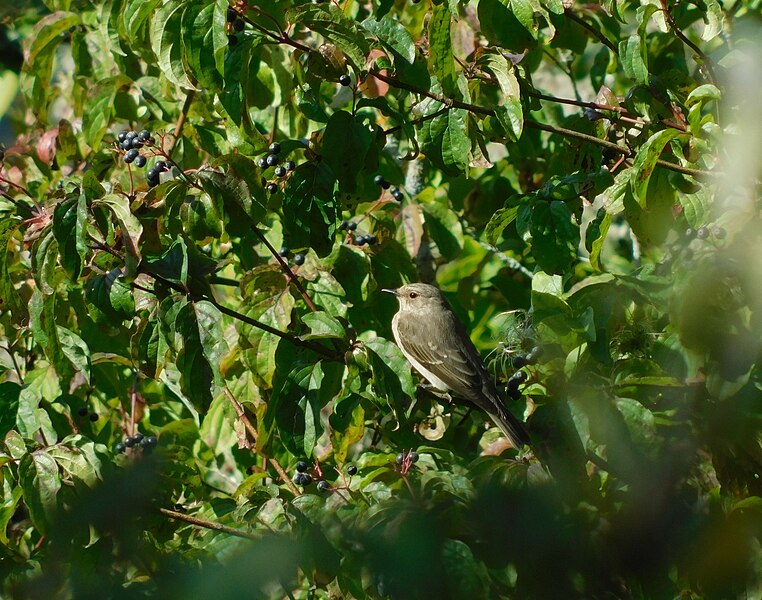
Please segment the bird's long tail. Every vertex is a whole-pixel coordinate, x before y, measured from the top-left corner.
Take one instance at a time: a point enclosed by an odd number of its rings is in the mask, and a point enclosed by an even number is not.
[[[530,437],[523,423],[516,418],[507,410],[497,403],[493,403],[488,413],[497,426],[498,426],[514,447],[519,450],[530,443]]]

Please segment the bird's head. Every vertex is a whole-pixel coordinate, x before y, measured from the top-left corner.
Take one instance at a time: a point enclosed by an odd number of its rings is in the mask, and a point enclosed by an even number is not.
[[[432,285],[421,283],[411,283],[395,289],[383,289],[383,291],[390,293],[396,296],[399,302],[401,310],[414,309],[424,309],[435,306],[447,306],[447,302],[439,289]]]

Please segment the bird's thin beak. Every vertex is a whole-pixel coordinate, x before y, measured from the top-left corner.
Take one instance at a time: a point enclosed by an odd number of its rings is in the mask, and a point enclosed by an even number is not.
[[[384,292],[390,293],[396,296],[397,294],[398,296],[398,290],[396,289],[385,288],[381,290]]]

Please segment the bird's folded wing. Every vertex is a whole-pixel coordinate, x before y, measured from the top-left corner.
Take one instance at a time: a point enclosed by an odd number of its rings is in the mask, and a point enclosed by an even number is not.
[[[397,325],[401,345],[404,351],[414,358],[424,367],[446,384],[456,394],[467,397],[475,390],[480,389],[482,385],[481,373],[468,354],[463,341],[458,338],[458,329],[454,321],[450,326],[439,329],[435,332],[430,331],[430,324],[426,320],[410,315],[400,315]],[[469,345],[470,339],[464,343]]]

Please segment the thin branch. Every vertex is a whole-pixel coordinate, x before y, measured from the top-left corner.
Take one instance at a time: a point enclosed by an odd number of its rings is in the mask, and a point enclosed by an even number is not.
[[[255,451],[260,454],[271,463],[283,482],[286,484],[295,496],[302,495],[288,475],[276,459],[267,457],[262,453],[257,444],[258,436],[257,431],[246,414],[240,402],[235,397],[226,385],[222,388],[226,396],[230,401],[233,406],[239,420],[243,423],[244,427],[253,441],[255,446]]]
[[[261,535],[223,525],[220,523],[197,518],[175,511],[164,508],[158,508],[160,513],[173,519],[183,521],[199,527],[229,534],[241,538],[258,541],[262,539]]]
[[[382,74],[377,69],[373,69],[369,72],[374,76],[391,85],[431,99],[439,102],[450,108],[459,108],[473,113],[491,116],[495,115],[494,109],[471,104],[457,100],[450,99],[428,91],[419,89],[412,85],[401,81],[394,77]],[[524,127],[536,129],[579,140],[605,148],[622,155],[629,156],[634,155],[630,149],[597,137],[572,130],[525,119]],[[658,164],[663,167],[675,171],[695,175],[708,175],[712,172],[686,168],[666,161],[659,160]]]
[[[285,273],[289,283],[293,283],[312,312],[319,312],[317,307],[309,296],[306,290],[287,264],[258,228],[255,227],[253,230],[255,234],[277,260],[281,268]]]
[[[563,12],[566,16],[584,28],[594,37],[607,47],[616,55],[618,55],[618,48],[615,43],[611,41],[603,35],[604,34],[575,14],[571,9],[567,9]]]
[[[410,125],[415,126],[428,120],[431,120],[445,113],[450,109],[446,106],[439,110],[439,111],[418,118],[408,122],[407,124]],[[402,125],[398,125],[382,131],[384,135],[388,135],[402,129]]]
[[[195,90],[190,90],[187,94],[173,134],[173,139],[172,144],[168,152],[171,153],[177,141],[181,136],[189,111],[195,96]]]
[[[660,0],[662,11],[668,24],[677,37],[692,50],[697,55],[698,55],[706,68],[708,78],[712,84],[716,85],[716,79],[711,60],[708,55],[704,52],[683,33],[674,20],[668,8],[665,0]]]
[[[339,353],[331,350],[322,345],[311,342],[307,340],[303,340],[288,333],[277,329],[263,323],[218,303],[214,298],[205,297],[203,299],[211,303],[222,313],[267,332],[287,340],[296,345],[304,347],[331,359],[336,360],[340,357]]]

